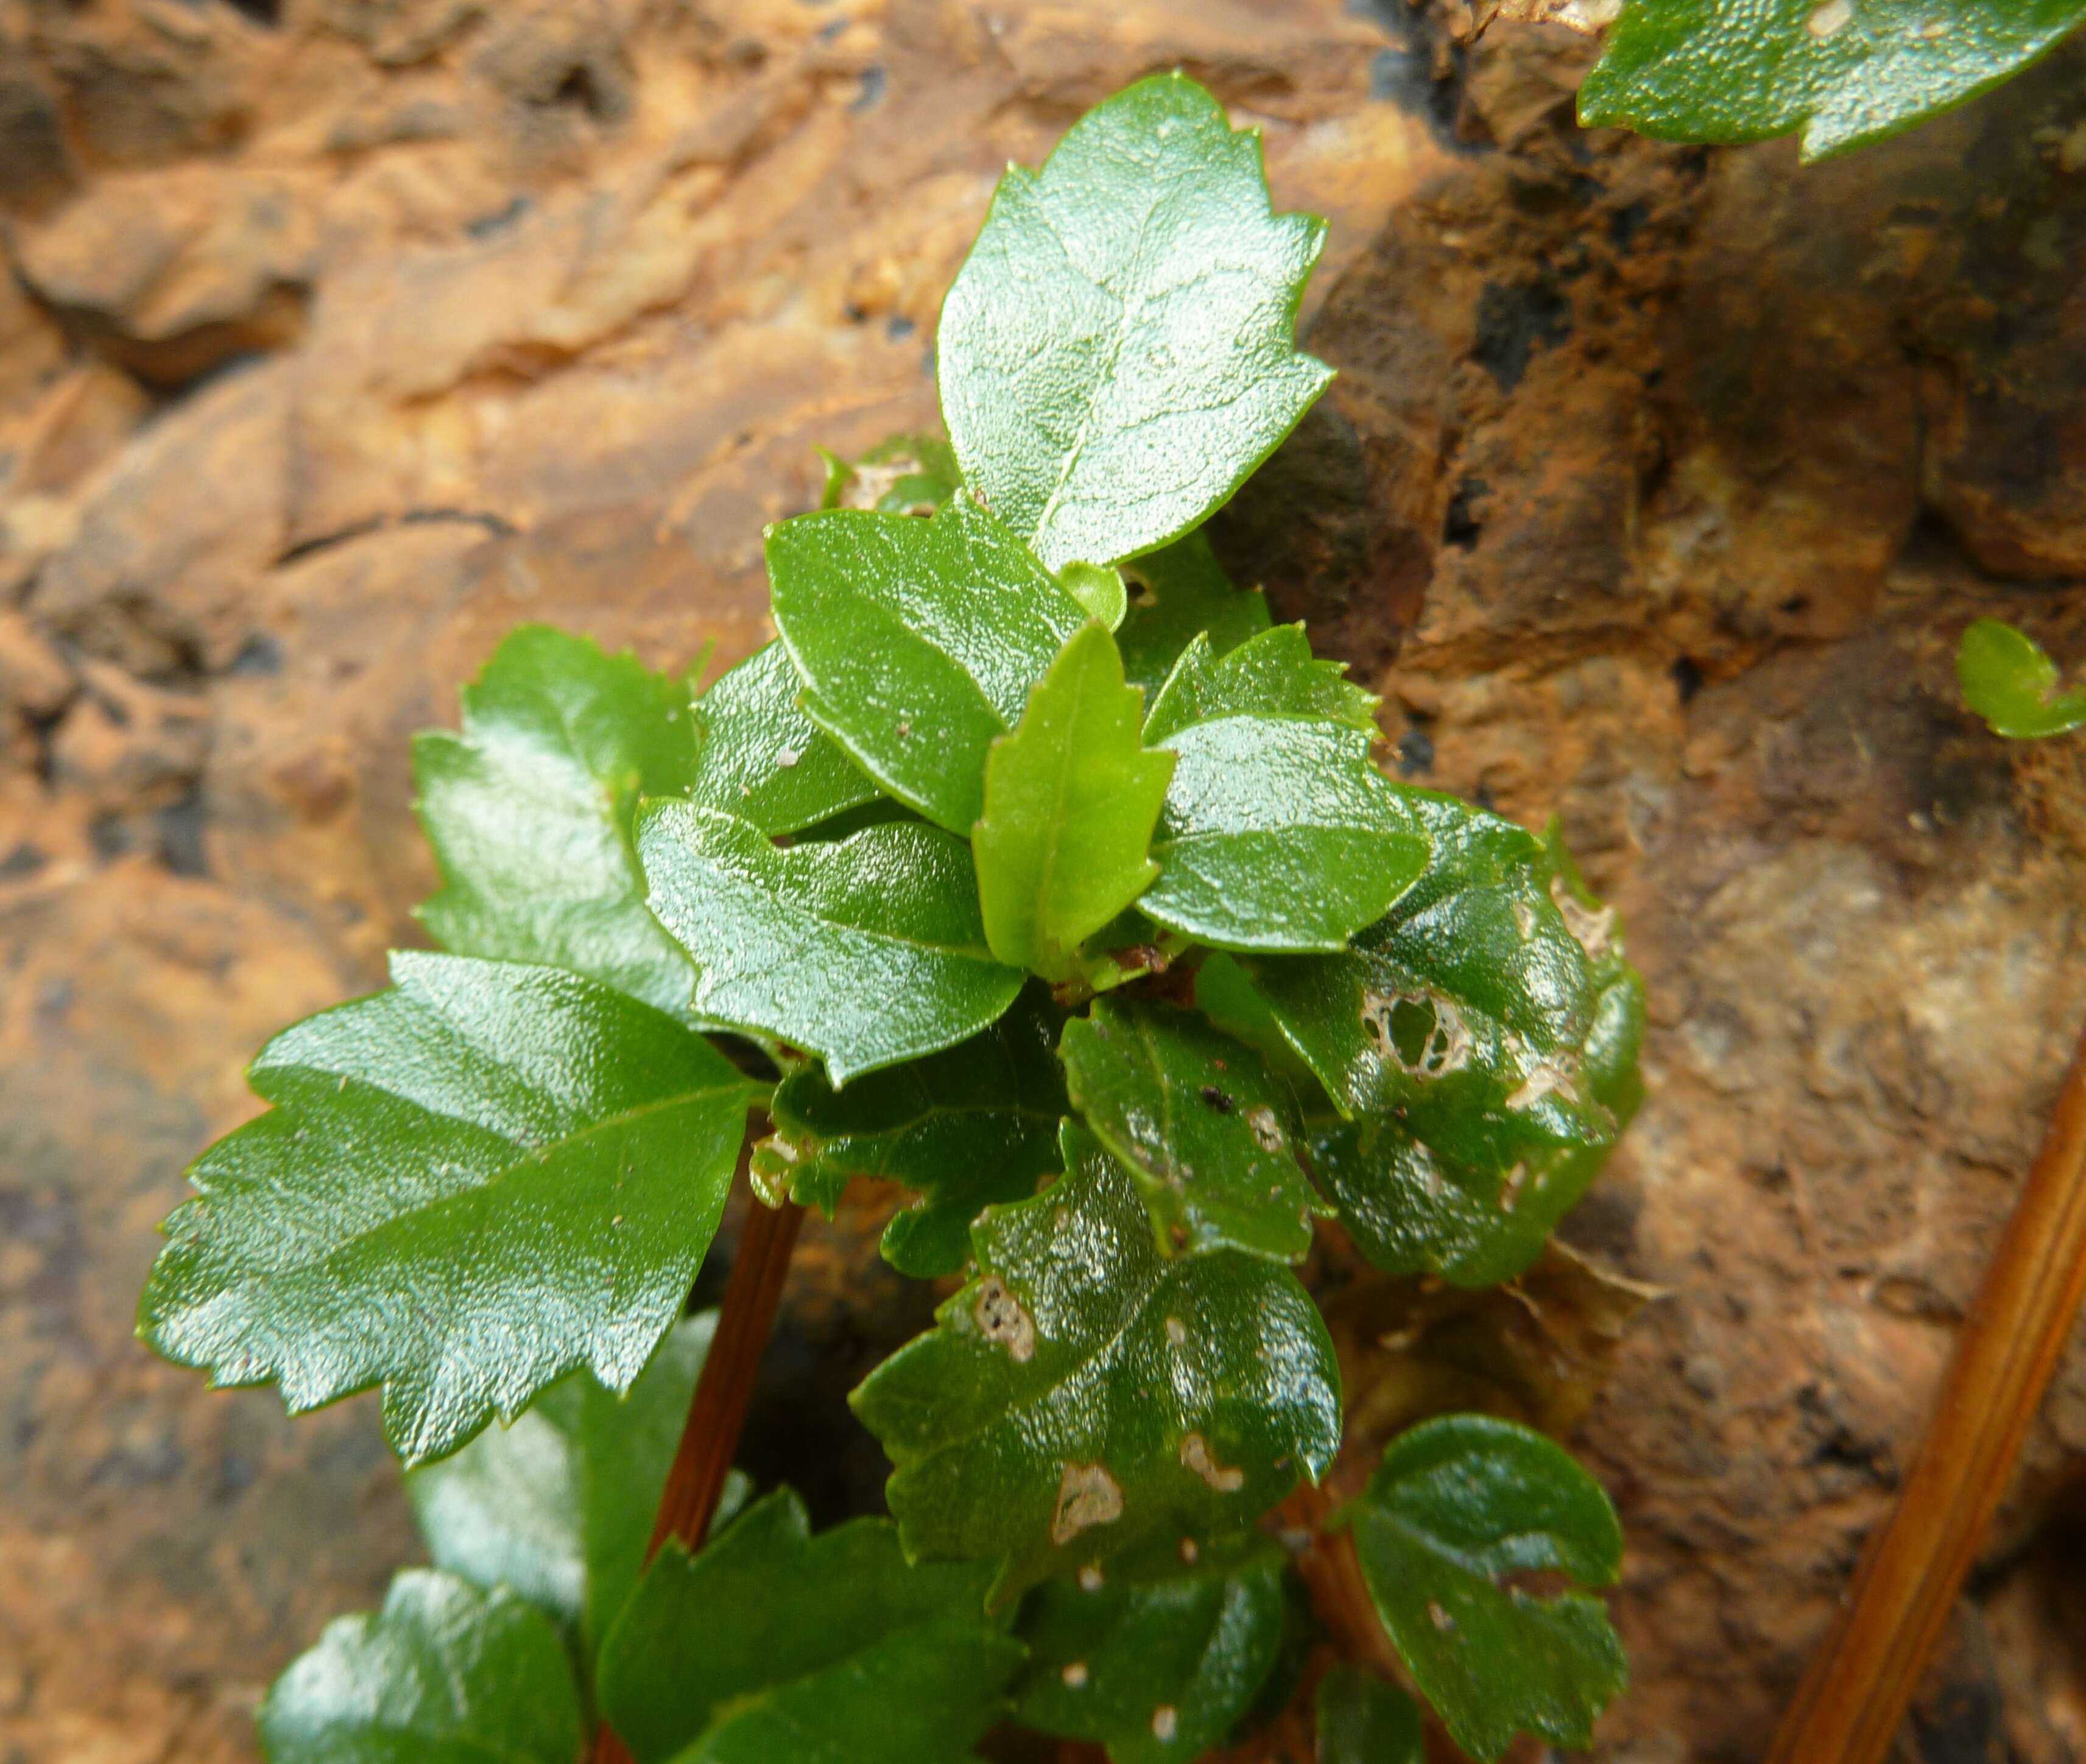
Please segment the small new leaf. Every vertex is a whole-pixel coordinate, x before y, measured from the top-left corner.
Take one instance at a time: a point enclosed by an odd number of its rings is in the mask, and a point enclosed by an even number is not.
[[[1067,640],[1088,620],[1086,610],[1011,533],[968,497],[958,495],[931,519],[840,509],[802,516],[769,530],[767,547],[774,620],[804,686],[802,706],[887,792],[948,830],[967,837],[980,813],[986,750],[1020,718],[1030,692]]]
[[[917,822],[872,826],[842,839],[778,848],[748,823],[691,803],[648,803],[641,813],[637,838],[655,912],[696,963],[696,1007],[705,1016],[821,1055],[834,1083],[955,1045],[994,1021],[1021,990],[1022,974],[995,961],[986,946],[969,852],[960,840]]]
[[[794,1199],[832,1212],[849,1178],[859,1176],[892,1180],[922,1191],[920,1202],[893,1215],[883,1235],[882,1254],[900,1272],[922,1280],[958,1272],[969,1255],[969,1226],[986,1206],[1031,1196],[1041,1175],[1058,1170],[1058,1131],[1067,1103],[1055,1047],[1064,1014],[1052,1005],[1047,989],[1032,983],[997,1022],[979,1035],[943,1052],[868,1075],[837,1092],[815,1067],[790,1076],[777,1088],[770,1106],[777,1131],[754,1151],[754,1173],[766,1182],[787,1182]]]
[[[1614,1510],[1599,1485],[1563,1450],[1534,1430],[1494,1417],[1460,1414],[1425,1423],[1403,1434],[1389,1447],[1365,1494],[1344,1511],[1369,1592],[1401,1658],[1459,1746],[1480,1761],[1497,1759],[1521,1731],[1576,1750],[1591,1746],[1593,1718],[1621,1689],[1627,1675],[1622,1650],[1599,1600],[1576,1591],[1544,1600],[1501,1583],[1518,1572],[1554,1571],[1595,1587],[1613,1585],[1620,1573],[1622,1536]]]
[[[467,1764],[573,1764],[584,1739],[581,1701],[564,1646],[551,1620],[508,1587],[480,1591],[446,1574],[411,1570],[395,1577],[381,1613],[338,1618],[278,1679],[258,1713],[261,1741],[271,1764],[389,1764],[408,1759]]]
[[[896,1464],[886,1493],[912,1553],[997,1561],[996,1598],[1006,1598],[1047,1576],[1100,1561],[1161,1528],[1201,1538],[1239,1531],[1306,1476],[1317,1480],[1338,1447],[1341,1421],[1338,1366],[1318,1309],[1288,1270],[1229,1251],[1168,1261],[1156,1252],[1146,1209],[1130,1178],[1089,1133],[1069,1121],[1062,1131],[1066,1176],[1033,1199],[989,1210],[972,1232],[981,1274],[937,1310],[938,1326],[879,1366],[851,1400]]]
[[[1228,1247],[1284,1262],[1300,1261],[1311,1249],[1312,1193],[1293,1150],[1295,1103],[1256,1051],[1186,1012],[1161,1003],[1104,999],[1065,1027],[1062,1050],[1071,1100],[1087,1125],[1129,1171],[1150,1210],[1156,1243],[1165,1256]]]
[[[1021,1664],[1025,1650],[982,1610],[987,1575],[974,1565],[909,1565],[890,1522],[859,1519],[813,1537],[802,1502],[786,1489],[758,1502],[694,1557],[675,1543],[662,1549],[609,1636],[598,1666],[605,1715],[642,1764],[965,1764],[974,1743],[1004,1708],[1003,1687]]]
[[[1104,1745],[1113,1764],[1157,1764],[1198,1758],[1222,1739],[1252,1706],[1275,1663],[1284,1637],[1286,1557],[1271,1541],[1251,1535],[1205,1546],[1160,1536],[1111,1565],[1100,1586],[1056,1579],[1035,1590],[1026,1606],[1020,1632],[1031,1651],[1029,1666],[1015,1688],[1015,1720],[1046,1734]]]
[[[1259,590],[1237,590],[1215,557],[1205,532],[1198,530],[1167,546],[1136,559],[1122,570],[1128,590],[1128,607],[1117,634],[1127,678],[1152,694],[1156,692],[1190,642],[1206,633],[1213,654],[1221,657],[1238,644],[1271,628],[1265,598]]]
[[[599,983],[552,969],[400,952],[392,957],[394,989],[323,1012],[276,1036],[249,1069],[252,1088],[275,1109],[207,1149],[189,1174],[198,1195],[173,1212],[141,1305],[140,1333],[155,1350],[229,1387],[277,1381],[293,1414],[381,1383],[385,1434],[409,1464],[452,1452],[497,1415],[510,1417],[544,1387],[581,1366],[614,1391],[628,1388],[677,1316],[720,1218],[755,1087],[684,1025]]]
[[[1150,711],[1144,738],[1155,744],[1190,724],[1232,715],[1254,714],[1322,718],[1376,735],[1377,698],[1345,679],[1345,664],[1314,659],[1302,624],[1279,627],[1251,637],[1220,657],[1206,633],[1198,634],[1180,656]]]
[[[1292,429],[1331,377],[1330,369],[1293,347],[1296,306],[1324,244],[1322,221],[1271,212],[1257,132],[1233,133],[1220,104],[1199,86],[1177,74],[1144,79],[1090,112],[1069,130],[1039,173],[1012,166],[1003,179],[979,238],[946,298],[939,336],[939,386],[944,417],[966,480],[1053,569],[1074,560],[1118,563],[1183,535],[1224,501]]]
[[[983,920],[990,947],[999,960],[1061,982],[1078,971],[1078,945],[1135,901],[1160,873],[1147,853],[1174,764],[1172,755],[1147,750],[1141,739],[1143,695],[1125,683],[1115,641],[1102,625],[1089,623],[1072,637],[1033,692],[1016,730],[994,743],[987,757],[983,815],[972,833]]]
[[[1999,735],[2016,739],[2057,735],[2086,727],[2086,689],[2059,692],[2058,668],[2052,658],[2023,632],[2003,621],[1980,618],[1965,628],[1957,653],[1957,675],[1966,702]]]
[[[697,803],[737,816],[773,836],[794,833],[877,799],[876,786],[831,739],[815,728],[797,705],[802,684],[780,641],[770,643],[723,675],[694,701],[690,711],[700,741],[689,796]]]
[[[684,688],[625,654],[606,655],[590,641],[540,626],[522,626],[503,641],[475,684],[462,691],[462,732],[428,731],[415,738],[413,755],[420,816],[434,850],[444,884],[419,910],[431,935],[454,953],[557,965],[591,976],[666,1011],[685,1012],[692,977],[683,957],[644,906],[645,887],[630,844],[630,824],[640,795],[681,794],[695,775],[696,748]]]
[[[1359,1668],[1337,1664],[1320,1683],[1316,1702],[1317,1764],[1426,1764],[1426,1753],[1417,1705],[1411,1697]]]

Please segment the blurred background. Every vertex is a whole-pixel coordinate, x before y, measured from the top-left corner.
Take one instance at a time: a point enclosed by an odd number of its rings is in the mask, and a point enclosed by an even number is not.
[[[1595,884],[1620,901],[1650,988],[1650,1106],[1565,1237],[1593,1263],[1658,1291],[1630,1321],[1566,1268],[1484,1310],[1373,1330],[1395,1292],[1347,1307],[1350,1401],[1378,1413],[1422,1370],[1564,1423],[1618,1499],[1631,1547],[1619,1612],[1636,1678],[1602,1729],[1614,1764],[1755,1759],[1917,1437],[1956,1323],[2037,1144],[2086,995],[2086,744],[2003,744],[1958,706],[1949,658],[1968,617],[2013,618],[2075,668],[2086,633],[2086,45],[1892,145],[1803,170],[1789,143],[1712,151],[1577,130],[1570,100],[1590,49],[1554,28],[1497,26],[1472,45],[1459,6],[1354,0],[0,0],[0,1762],[244,1761],[266,1683],[337,1611],[371,1605],[415,1543],[367,1400],[290,1425],[270,1392],[213,1395],[133,1342],[134,1297],[193,1153],[251,1113],[241,1063],[275,1028],[376,984],[433,875],[411,814],[407,736],[454,718],[455,692],[516,621],[553,620],[665,666],[765,639],[761,526],[816,501],[819,442],[845,452],[935,420],[931,345],[939,301],[1007,160],[1037,160],[1079,111],[1144,71],[1184,66],[1264,135],[1277,201],[1333,222],[1304,326],[1340,381],[1215,530],[1227,560],[1386,697],[1386,764],[1533,823],[1557,812]],[[2058,1764],[2086,1754],[2086,1344],[2067,1364],[1902,1748],[1909,1764]],[[833,1400],[926,1317],[933,1297],[874,1262],[870,1198],[809,1234],[747,1447],[757,1474],[797,1481],[824,1516],[875,1503],[881,1459]]]

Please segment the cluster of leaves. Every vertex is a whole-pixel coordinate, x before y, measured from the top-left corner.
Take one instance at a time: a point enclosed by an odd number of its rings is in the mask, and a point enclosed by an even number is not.
[[[415,763],[443,884],[423,914],[444,952],[395,956],[390,986],[278,1036],[252,1067],[270,1111],[203,1154],[143,1302],[146,1339],[225,1385],[276,1382],[293,1412],[377,1386],[437,1566],[402,1576],[381,1613],[342,1621],[276,1686],[262,1724],[278,1762],[402,1754],[570,1760],[595,1715],[653,1760],[958,1759],[1002,1715],[1106,1745],[1118,1761],[1195,1756],[1269,1694],[1296,1627],[1285,1559],[1254,1527],[1340,1448],[1340,1373],[1324,1323],[1295,1270],[1330,1213],[1378,1268],[1476,1286],[1519,1272],[1586,1187],[1636,1105],[1641,992],[1616,931],[1556,843],[1376,769],[1374,701],[1227,578],[1198,528],[1294,425],[1329,373],[1294,347],[1294,317],[1323,228],[1271,210],[1258,147],[1203,90],[1177,75],[1139,84],[1078,123],[1040,173],[1011,170],[946,305],[937,347],[948,437],[832,465],[826,506],[768,533],[776,641],[701,691],[545,628],[517,632],[466,696],[462,733],[424,737]],[[752,1162],[763,1194],[828,1208],[858,1175],[913,1189],[882,1250],[907,1275],[955,1281],[933,1328],[877,1369],[853,1403],[892,1458],[891,1515],[815,1536],[786,1492],[751,1506],[696,1557],[670,1547],[644,1569],[643,1540],[705,1327],[677,1320],[720,1217],[751,1110],[773,1117]],[[1527,1571],[1612,1583],[1620,1536],[1599,1487],[1539,1434],[1462,1415],[1402,1435],[1344,1523],[1393,1644],[1459,1742],[1491,1758],[1520,1730],[1582,1745],[1623,1665],[1599,1601],[1513,1585]],[[1388,1688],[1347,1676],[1326,1686],[1329,1757],[1411,1753],[1415,1717]]]

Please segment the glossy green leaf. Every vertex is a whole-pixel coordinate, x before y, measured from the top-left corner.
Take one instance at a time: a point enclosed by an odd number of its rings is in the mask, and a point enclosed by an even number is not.
[[[581,1701],[564,1648],[551,1620],[508,1587],[482,1591],[447,1574],[408,1570],[394,1579],[381,1613],[342,1617],[330,1624],[317,1644],[292,1663],[275,1682],[258,1716],[262,1746],[271,1764],[572,1764],[584,1741]]]
[[[1040,173],[1009,168],[978,239],[946,299],[938,339],[943,418],[968,484],[1054,569],[1074,560],[1113,564],[1178,538],[1222,504],[1288,433],[1330,379],[1330,369],[1294,349],[1296,310],[1325,239],[1322,221],[1271,212],[1257,131],[1234,133],[1215,99],[1176,73],[1140,81],[1088,113],[1066,133]]]
[[[1317,1764],[1426,1764],[1426,1753],[1417,1705],[1410,1696],[1359,1668],[1341,1664],[1334,1667],[1320,1682],[1316,1701]]]
[[[931,519],[842,509],[802,516],[769,530],[767,548],[775,621],[805,687],[802,706],[887,792],[950,831],[967,837],[980,814],[986,751],[1020,719],[1030,690],[1088,616],[1086,611],[1007,529],[966,496],[958,496]]]
[[[1498,1758],[1520,1731],[1579,1750],[1591,1745],[1593,1718],[1621,1689],[1628,1675],[1621,1647],[1600,1600],[1575,1591],[1543,1599],[1501,1583],[1513,1574],[1552,1570],[1590,1586],[1611,1586],[1619,1577],[1623,1537],[1613,1509],[1599,1485],[1562,1449],[1531,1429],[1489,1417],[1459,1414],[1421,1425],[1393,1442],[1364,1496],[1343,1511],[1369,1594],[1403,1660],[1459,1746],[1480,1761]]]
[[[721,676],[690,707],[700,746],[688,795],[699,804],[735,815],[772,836],[794,833],[877,799],[876,786],[832,739],[815,728],[797,705],[801,684],[782,645],[773,641]]]
[[[627,1395],[619,1397],[583,1371],[550,1387],[506,1428],[490,1428],[453,1455],[408,1472],[405,1488],[436,1566],[486,1588],[503,1583],[559,1619],[577,1641],[578,1658],[587,1663],[640,1577],[653,1519],[714,1327],[715,1314],[707,1312],[676,1323]],[[734,1472],[720,1513],[727,1519],[744,1498],[745,1481]]]
[[[1066,1175],[1033,1199],[989,1210],[972,1232],[981,1274],[939,1309],[936,1328],[888,1359],[854,1395],[854,1408],[894,1460],[887,1498],[914,1554],[996,1560],[998,1596],[1121,1551],[1160,1528],[1202,1538],[1236,1532],[1288,1493],[1301,1474],[1317,1479],[1338,1447],[1341,1421],[1339,1370],[1323,1323],[1304,1289],[1286,1269],[1229,1251],[1168,1261],[1156,1252],[1145,1207],[1127,1175],[1086,1131],[1068,1122],[1062,1132]]]
[[[935,513],[959,490],[961,480],[954,452],[946,440],[938,436],[900,434],[882,441],[857,460],[849,461],[820,448],[828,471],[820,505],[826,509],[845,507],[916,515]]]
[[[882,1178],[922,1191],[920,1202],[893,1215],[883,1234],[882,1254],[900,1272],[923,1280],[958,1272],[970,1254],[969,1225],[987,1205],[1031,1196],[1041,1175],[1058,1170],[1058,1126],[1067,1104],[1054,1046],[1064,1018],[1044,986],[1032,982],[1002,1017],[987,1030],[944,1052],[870,1074],[837,1092],[815,1067],[794,1074],[777,1088],[770,1106],[777,1132],[755,1148],[754,1173],[766,1182],[787,1182],[793,1198],[831,1212],[850,1177]]]
[[[1959,681],[1967,704],[2000,735],[2016,739],[2052,736],[2086,727],[2086,689],[2059,692],[2059,675],[2054,660],[2022,631],[2003,621],[1981,618],[1967,627],[1960,642],[1956,661]]]
[[[1239,950],[1332,951],[1380,917],[1424,870],[1428,838],[1403,793],[1369,762],[1369,737],[1359,730],[1322,718],[1247,714],[1190,724],[1160,743],[1178,757],[1152,850],[1162,874],[1137,905],[1156,922],[1216,948]]]
[[[1294,1151],[1295,1104],[1255,1050],[1187,1012],[1160,1003],[1100,999],[1088,1016],[1066,1024],[1061,1047],[1071,1100],[1085,1123],[1127,1170],[1150,1211],[1155,1242],[1165,1256],[1227,1247],[1283,1261],[1300,1261],[1311,1249],[1312,1193]]]
[[[1589,126],[1624,126],[1659,138],[1714,142],[1754,141],[1801,131],[1804,158],[1811,160],[1884,138],[2001,83],[2053,47],[2086,18],[2083,0],[1977,0],[1977,3],[1937,6],[1925,0],[1631,0],[1611,34],[1607,52],[1580,88],[1580,119]]]
[[[1023,1661],[1024,1649],[983,1610],[987,1574],[975,1565],[909,1565],[889,1521],[858,1519],[812,1537],[802,1502],[785,1489],[756,1504],[695,1557],[670,1544],[653,1565],[607,1639],[598,1668],[603,1711],[641,1764],[960,1764],[1004,1707],[1003,1688]]]
[[[1143,695],[1125,683],[1114,640],[1102,626],[1088,623],[1072,637],[1033,691],[1016,730],[994,744],[987,759],[983,814],[972,835],[987,942],[1000,960],[1059,982],[1077,972],[1079,945],[1135,900],[1159,874],[1148,849],[1175,762],[1172,755],[1146,749],[1141,737]]]
[[[1375,735],[1377,698],[1345,679],[1345,664],[1314,659],[1302,624],[1278,627],[1249,637],[1220,657],[1206,633],[1198,634],[1181,654],[1152,705],[1145,727],[1145,739],[1156,744],[1191,724],[1233,715],[1256,714],[1325,718]]]
[[[1117,635],[1127,677],[1152,694],[1156,692],[1190,641],[1207,633],[1212,653],[1221,657],[1242,641],[1271,628],[1265,598],[1259,590],[1237,590],[1215,557],[1205,533],[1198,529],[1174,543],[1139,558],[1124,568],[1129,604]]]
[[[1058,572],[1060,582],[1092,617],[1112,633],[1120,626],[1127,611],[1127,587],[1121,572],[1110,567],[1074,562]]]
[[[568,967],[676,1014],[686,1011],[692,977],[681,953],[645,907],[645,888],[631,845],[631,821],[639,796],[680,795],[695,774],[696,748],[683,684],[645,669],[631,654],[605,655],[590,641],[541,626],[522,626],[504,641],[475,684],[464,688],[462,732],[428,731],[415,738],[413,753],[420,816],[434,849],[444,885],[419,909],[430,934],[455,953]]]
[[[615,1391],[630,1387],[679,1312],[720,1217],[755,1089],[700,1036],[659,1012],[591,980],[549,969],[414,952],[393,954],[394,989],[323,1012],[276,1036],[249,1069],[253,1090],[275,1107],[206,1150],[189,1174],[198,1195],[172,1213],[141,1306],[140,1334],[157,1351],[229,1387],[275,1381],[293,1414],[381,1383],[386,1437],[409,1464],[452,1452],[497,1414],[510,1417],[544,1387],[581,1366]]]
[[[986,944],[969,852],[962,842],[917,822],[873,826],[841,839],[777,848],[751,824],[692,803],[646,803],[636,835],[656,913],[696,963],[696,1006],[706,1016],[823,1056],[834,1083],[954,1045],[994,1021],[1020,991],[1022,974],[994,960]]]
[[[1030,1595],[1019,1630],[1032,1657],[1015,1690],[1015,1721],[1046,1734],[1105,1745],[1113,1764],[1153,1764],[1197,1758],[1221,1741],[1251,1706],[1275,1664],[1284,1637],[1286,1558],[1278,1546],[1255,1534],[1205,1545],[1160,1536],[1111,1564],[1104,1576],[1047,1582]]]
[[[1642,986],[1624,957],[1612,911],[1592,907],[1543,843],[1526,830],[1445,797],[1414,791],[1411,799],[1431,833],[1433,854],[1426,872],[1390,913],[1339,957],[1241,959],[1280,1028],[1347,1119],[1326,1124],[1313,1140],[1315,1172],[1365,1255],[1392,1272],[1437,1272],[1462,1285],[1494,1285],[1530,1264],[1559,1217],[1581,1198],[1637,1100],[1637,1055],[1642,1029]]]

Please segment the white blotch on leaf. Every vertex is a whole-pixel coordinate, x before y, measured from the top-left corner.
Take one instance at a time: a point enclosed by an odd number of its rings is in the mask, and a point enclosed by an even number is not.
[[[1806,28],[1812,36],[1822,40],[1833,36],[1852,20],[1853,10],[1849,0],[1828,0],[1809,16]]]
[[[1071,1661],[1061,1668],[1061,1681],[1069,1688],[1078,1689],[1084,1687],[1088,1681],[1089,1673],[1088,1665],[1083,1661]]]
[[[973,1314],[981,1333],[989,1340],[1004,1344],[1014,1361],[1024,1364],[1033,1357],[1037,1339],[1033,1322],[1019,1301],[996,1276],[988,1276],[981,1285]]]
[[[1118,1521],[1125,1509],[1122,1490],[1104,1464],[1066,1464],[1062,1472],[1051,1530],[1053,1543],[1062,1545],[1086,1528]]]
[[[1273,1110],[1265,1105],[1250,1110],[1246,1118],[1256,1140],[1262,1149],[1271,1153],[1281,1152],[1286,1142],[1282,1128]]]
[[[1155,1738],[1162,1743],[1169,1743],[1176,1738],[1178,1728],[1177,1711],[1171,1705],[1160,1705],[1154,1711],[1152,1723],[1152,1731]]]
[[[1203,1479],[1211,1489],[1221,1493],[1235,1493],[1244,1486],[1245,1475],[1241,1468],[1220,1466],[1214,1459],[1200,1433],[1191,1432],[1183,1438],[1180,1449],[1181,1460],[1186,1468]]]
[[[1569,930],[1585,949],[1589,958],[1598,961],[1607,953],[1613,940],[1616,914],[1613,905],[1605,905],[1597,910],[1587,908],[1574,895],[1560,875],[1552,878],[1548,890]]]

